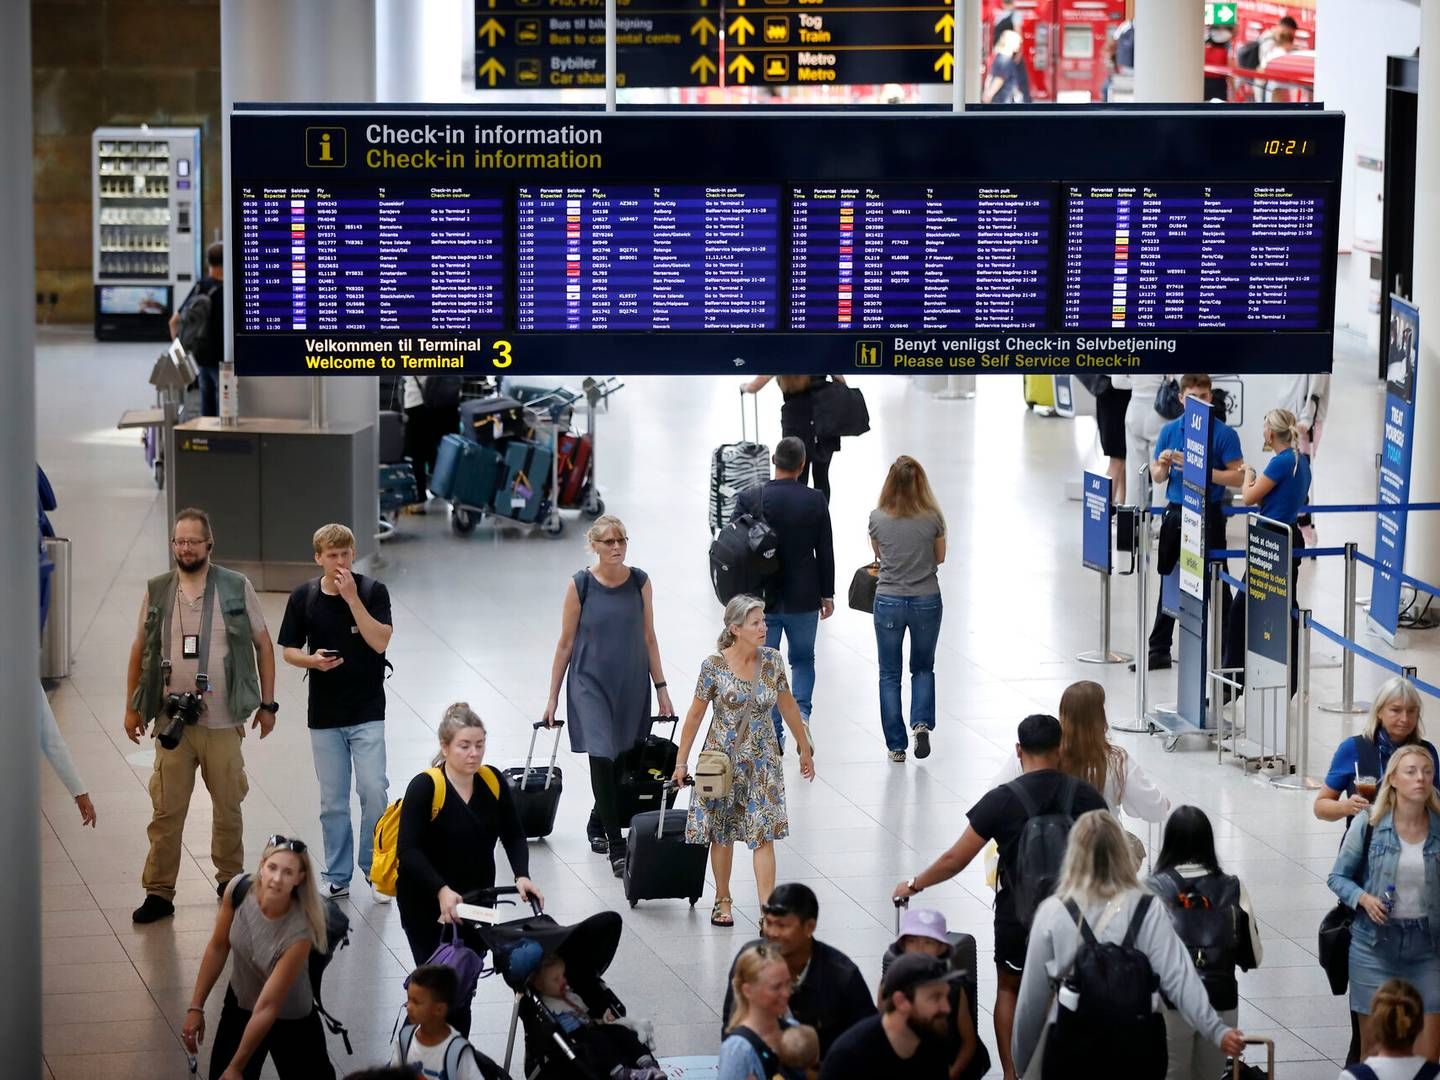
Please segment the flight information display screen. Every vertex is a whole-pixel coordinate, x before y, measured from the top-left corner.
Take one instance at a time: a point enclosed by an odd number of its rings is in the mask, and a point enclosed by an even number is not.
[[[241,375],[458,372],[547,378],[609,374],[1023,373],[1320,372],[1331,368],[1345,116],[1317,107],[1194,109],[1183,106],[945,110],[478,108],[440,105],[235,105],[230,114],[226,343]]]
[[[508,269],[504,223],[504,195],[466,185],[317,185],[241,188],[239,248],[246,268],[238,299],[239,326],[248,331],[452,331],[498,329],[506,324],[505,298]]]
[[[1313,330],[1321,326],[1321,306],[1328,261],[1333,263],[1333,253],[1325,254],[1326,191],[1318,185],[1068,185],[1065,202],[1064,329],[1249,330]]]
[[[843,187],[813,186],[790,190],[789,328],[798,331],[903,331],[1043,328],[1048,316],[1053,186],[880,185]]]
[[[771,330],[777,326],[779,308],[778,265],[781,224],[779,187],[656,185],[588,187],[520,187],[516,194],[517,329],[558,331]]]

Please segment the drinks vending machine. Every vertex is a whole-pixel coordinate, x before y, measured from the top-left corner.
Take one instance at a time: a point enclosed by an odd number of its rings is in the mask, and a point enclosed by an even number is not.
[[[197,127],[99,127],[92,133],[93,189],[93,254],[96,338],[104,340],[169,340],[168,319],[203,272],[204,234],[201,225],[201,130]]]

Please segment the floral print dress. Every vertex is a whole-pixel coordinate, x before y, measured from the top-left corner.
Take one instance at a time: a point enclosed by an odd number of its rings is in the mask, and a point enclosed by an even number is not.
[[[695,844],[743,842],[752,849],[765,842],[781,839],[789,835],[780,749],[770,714],[781,693],[790,693],[784,662],[778,650],[761,647],[754,681],[740,679],[730,668],[722,655],[716,654],[704,660],[694,696],[712,703],[713,721],[702,749],[721,749],[731,757],[733,778],[729,797],[715,800],[694,799],[690,809],[685,842]]]

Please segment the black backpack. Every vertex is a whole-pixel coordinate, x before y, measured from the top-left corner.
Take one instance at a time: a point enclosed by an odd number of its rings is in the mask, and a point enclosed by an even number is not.
[[[1076,778],[1061,774],[1060,811],[1041,813],[1020,781],[1010,781],[1006,786],[1021,804],[1026,818],[1017,842],[1012,873],[1007,875],[1006,888],[1013,898],[1017,917],[1024,926],[1029,926],[1040,903],[1053,893],[1058,882],[1070,831],[1073,825],[1073,809],[1080,782]]]
[[[1257,40],[1240,45],[1235,51],[1234,58],[1236,67],[1249,70],[1257,70],[1260,66],[1260,42]]]
[[[1362,1063],[1348,1065],[1343,1075],[1355,1078],[1355,1080],[1378,1080],[1377,1075],[1371,1067]],[[1433,1080],[1440,1075],[1440,1064],[1425,1062],[1414,1075],[1413,1080]]]
[[[1070,972],[1062,981],[1062,999],[1067,990],[1075,995],[1073,1007],[1061,1002],[1062,1013],[1067,1011],[1093,1031],[1103,1026],[1114,1037],[1114,1029],[1141,1025],[1155,1015],[1154,998],[1159,984],[1148,957],[1134,944],[1153,897],[1146,892],[1138,901],[1124,937],[1119,944],[1098,942],[1074,899],[1066,899],[1063,904],[1076,923],[1081,939]]]
[[[1238,998],[1235,969],[1239,959],[1239,914],[1240,891],[1238,878],[1224,874],[1207,874],[1201,878],[1188,879],[1172,868],[1154,876],[1152,885],[1165,901],[1175,931],[1189,954],[1207,990],[1212,1006],[1218,1010],[1238,1007]]]
[[[194,357],[208,346],[208,331],[212,308],[212,290],[199,282],[180,307],[177,337],[184,349]]]
[[[744,594],[761,596],[768,579],[780,570],[779,537],[763,517],[763,491],[757,499],[756,514],[742,510],[713,540],[709,551],[710,575],[715,594],[721,604],[726,604],[736,596]]]
[[[320,897],[325,912],[327,949],[323,952],[312,947],[309,956],[308,973],[316,1010],[332,1034],[339,1035],[344,1044],[347,1054],[354,1054],[347,1028],[327,1011],[322,1002],[322,982],[324,972],[336,952],[348,945],[350,922],[343,910],[329,897]],[[237,909],[247,893],[251,883],[251,875],[245,874],[236,879],[231,894],[232,907]]]
[[[424,378],[421,386],[422,402],[424,406],[437,409],[458,408],[461,398],[462,376],[432,375]]]

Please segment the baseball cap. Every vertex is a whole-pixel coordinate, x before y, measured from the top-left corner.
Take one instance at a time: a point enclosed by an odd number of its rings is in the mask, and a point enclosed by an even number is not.
[[[935,909],[908,909],[901,918],[897,937],[902,938],[908,936],[929,938],[942,943],[949,947],[951,943],[947,937],[947,925],[943,914]]]
[[[882,979],[880,990],[882,998],[888,999],[891,995],[898,992],[910,995],[920,986],[932,983],[956,981],[962,977],[961,972],[951,970],[943,960],[919,953],[909,953],[900,956],[893,961]]]

